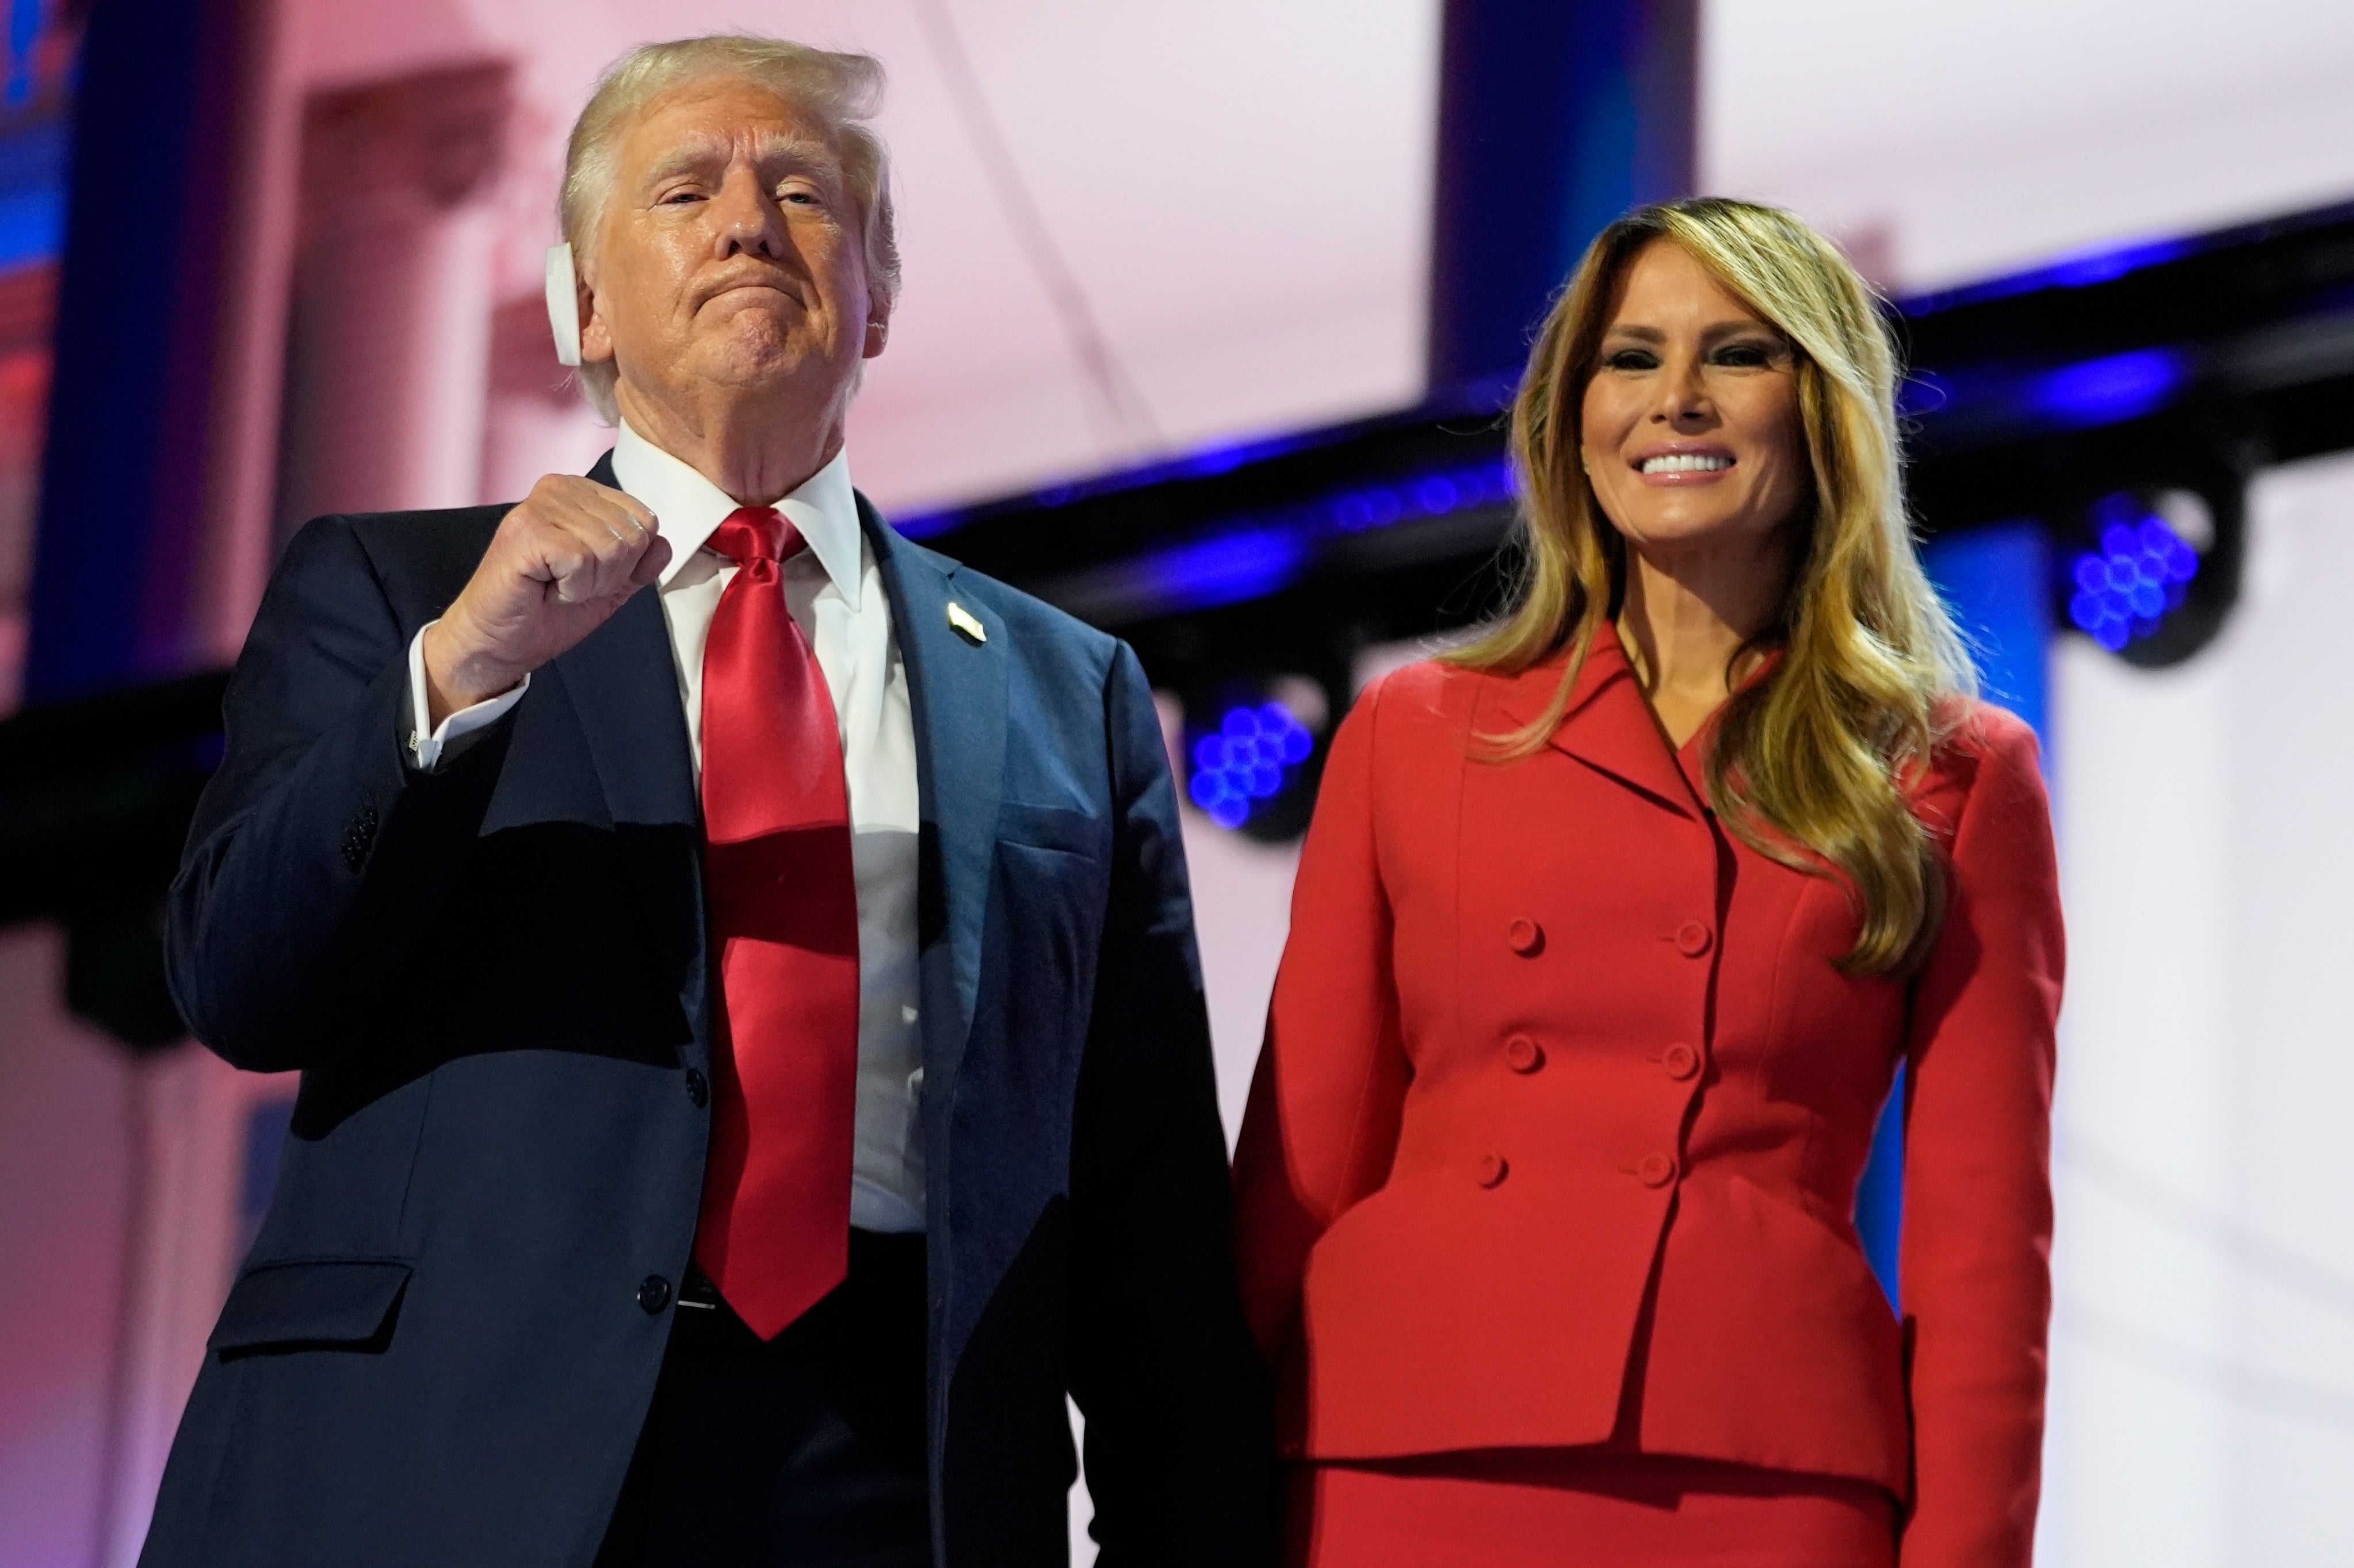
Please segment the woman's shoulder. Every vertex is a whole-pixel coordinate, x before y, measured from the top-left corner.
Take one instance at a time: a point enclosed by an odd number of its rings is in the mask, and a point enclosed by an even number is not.
[[[1981,698],[1955,695],[1945,700],[1935,715],[1940,736],[1937,750],[1941,770],[1953,769],[1970,775],[1990,766],[2009,772],[2025,768],[2040,772],[2040,740],[2036,731],[2020,716],[1998,704]]]
[[[1950,830],[1973,799],[1983,808],[1999,801],[2048,811],[2039,736],[2024,719],[1996,703],[1957,696],[1948,699],[1936,715],[1939,736],[1935,758],[1916,804],[1929,821]]]
[[[1382,726],[1436,722],[1458,726],[1486,701],[1511,696],[1524,687],[1548,697],[1561,674],[1558,658],[1520,672],[1482,668],[1459,662],[1441,652],[1394,667],[1366,683],[1356,699],[1356,709],[1380,712]]]
[[[1494,681],[1495,676],[1451,662],[1440,655],[1417,659],[1378,673],[1359,691],[1349,716],[1350,723],[1375,727],[1383,734],[1446,726],[1451,720],[1459,720],[1472,707],[1479,683]]]

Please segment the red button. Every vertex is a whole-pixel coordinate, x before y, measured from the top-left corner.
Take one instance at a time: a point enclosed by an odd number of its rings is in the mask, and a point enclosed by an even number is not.
[[[1500,1155],[1490,1153],[1480,1156],[1475,1168],[1476,1181],[1484,1188],[1495,1188],[1505,1180],[1509,1169],[1507,1161]]]
[[[1681,952],[1689,957],[1699,957],[1708,951],[1712,939],[1709,927],[1698,921],[1687,921],[1678,927],[1674,938],[1676,945]]]
[[[1542,948],[1543,941],[1543,928],[1536,921],[1524,917],[1512,919],[1508,930],[1508,942],[1513,951],[1523,956],[1532,956]]]
[[[1635,1173],[1642,1183],[1652,1188],[1662,1187],[1673,1180],[1676,1174],[1676,1164],[1672,1158],[1663,1153],[1655,1152],[1643,1157],[1637,1166]]]
[[[1670,1045],[1662,1054],[1661,1066],[1671,1078],[1681,1080],[1691,1078],[1699,1068],[1699,1055],[1696,1050],[1688,1044],[1679,1042]]]
[[[1504,1050],[1507,1064],[1512,1071],[1522,1074],[1533,1073],[1541,1068],[1544,1061],[1544,1054],[1540,1045],[1530,1035],[1515,1034],[1506,1041]]]

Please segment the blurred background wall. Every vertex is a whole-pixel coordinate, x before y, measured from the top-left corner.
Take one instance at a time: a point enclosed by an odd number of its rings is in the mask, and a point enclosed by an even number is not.
[[[1156,679],[1180,772],[1226,1115],[1237,1119],[1279,947],[1314,757],[1264,800],[1222,796],[1201,747],[1269,701],[1320,737],[1359,684],[1475,617],[1506,504],[1488,414],[1544,292],[1586,235],[1629,199],[1699,188],[1786,202],[1832,232],[1903,309],[1924,376],[1922,500],[1934,569],[1984,644],[1991,686],[2043,730],[2061,832],[2073,952],[2055,1161],[2061,1204],[2043,1559],[2061,1564],[2340,1563],[2354,1559],[2354,1057],[2334,982],[2354,932],[2340,890],[2354,865],[2338,782],[2354,772],[2332,638],[2354,577],[2354,435],[2338,440],[2354,263],[2353,10],[2312,0],[1869,5],[1861,1],[1200,0],[1182,7],[1023,0],[9,0],[0,97],[0,1568],[129,1563],[203,1338],[268,1192],[291,1084],[236,1075],[186,1043],[151,991],[153,930],[111,888],[207,767],[203,683],[231,659],[287,531],[316,512],[511,499],[549,469],[585,470],[609,439],[554,363],[539,298],[564,133],[599,69],[635,41],[737,26],[878,53],[887,65],[907,290],[851,428],[861,484],[910,531],[1133,636]],[[2110,633],[2070,593],[2122,498],[2201,551],[2201,599]],[[2197,337],[2183,313],[2221,299],[2257,301]],[[1866,1234],[1886,1252],[1888,1150]]]

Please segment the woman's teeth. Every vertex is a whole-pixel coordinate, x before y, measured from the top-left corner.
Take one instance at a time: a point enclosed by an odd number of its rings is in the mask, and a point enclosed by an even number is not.
[[[1732,467],[1733,459],[1721,455],[1692,453],[1679,453],[1649,458],[1642,462],[1640,471],[1646,475],[1659,473],[1716,471]]]

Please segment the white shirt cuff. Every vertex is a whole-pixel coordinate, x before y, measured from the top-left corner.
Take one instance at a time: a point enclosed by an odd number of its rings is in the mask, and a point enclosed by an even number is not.
[[[430,727],[429,696],[424,667],[423,641],[425,631],[437,622],[429,622],[413,639],[408,651],[408,684],[411,716],[407,747],[413,767],[419,771],[434,771],[443,760],[462,751],[467,738],[478,735],[507,714],[528,690],[529,674],[507,692],[448,715],[438,727]]]

